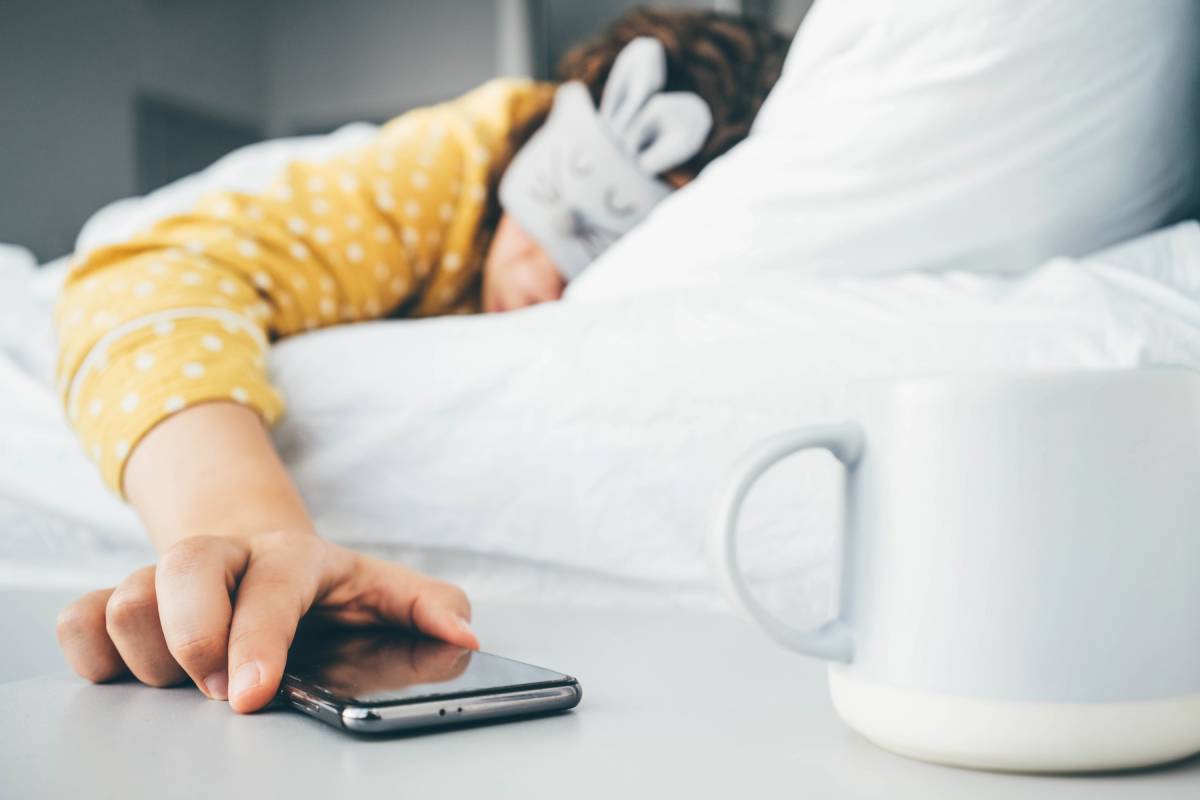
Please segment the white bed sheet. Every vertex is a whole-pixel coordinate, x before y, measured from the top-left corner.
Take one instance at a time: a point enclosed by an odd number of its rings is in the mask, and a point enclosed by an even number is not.
[[[475,596],[604,603],[718,605],[703,558],[713,499],[738,454],[753,441],[778,429],[839,417],[846,383],[857,378],[953,370],[1111,368],[1166,363],[1200,368],[1200,225],[1187,223],[1086,260],[1055,260],[1018,277],[955,273],[825,279],[780,274],[735,285],[550,305],[505,315],[362,324],[297,337],[276,347],[270,365],[291,406],[276,439],[327,537],[415,564],[461,583]],[[129,510],[107,494],[64,423],[49,386],[49,310],[58,277],[10,265],[0,275],[0,453],[0,584],[87,585],[110,580],[152,557]],[[749,566],[777,602],[801,615],[822,613],[830,592],[829,558],[838,522],[833,496],[839,477],[831,464],[814,454],[781,466],[752,497],[746,515]]]

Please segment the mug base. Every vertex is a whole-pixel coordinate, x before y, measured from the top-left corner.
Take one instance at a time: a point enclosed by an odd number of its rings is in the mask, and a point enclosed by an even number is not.
[[[1142,701],[1091,703],[1030,702],[955,696],[904,689],[856,677],[844,667],[832,667],[829,674],[833,706],[849,727],[880,747],[911,758],[971,769],[1023,772],[1097,772],[1147,767],[1181,760],[1200,751],[1200,694]]]

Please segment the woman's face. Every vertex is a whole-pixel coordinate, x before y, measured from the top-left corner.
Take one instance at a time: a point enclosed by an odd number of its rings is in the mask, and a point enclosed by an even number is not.
[[[565,282],[547,253],[537,242],[525,233],[511,216],[505,213],[501,217],[484,261],[482,302],[484,312],[510,311],[539,303],[560,299],[565,287]]]
[[[541,303],[560,299],[566,284],[549,255],[535,240],[526,233],[510,215],[503,213],[494,234],[484,262],[483,275],[482,304],[485,312],[510,311]],[[678,171],[664,174],[663,179],[676,190],[691,180],[692,176]]]

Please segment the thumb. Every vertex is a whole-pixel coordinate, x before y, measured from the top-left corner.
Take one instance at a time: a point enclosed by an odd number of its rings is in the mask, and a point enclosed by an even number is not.
[[[429,636],[470,649],[479,649],[478,639],[470,627],[471,609],[467,595],[459,588],[449,583],[431,578],[398,564],[360,555],[359,575],[365,582],[376,611],[384,620],[412,628]]]

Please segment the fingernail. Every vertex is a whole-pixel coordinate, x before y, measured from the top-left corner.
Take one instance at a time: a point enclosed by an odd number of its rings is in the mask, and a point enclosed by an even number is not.
[[[242,665],[235,671],[230,691],[231,697],[237,697],[258,686],[261,680],[261,672],[257,662],[251,661]]]
[[[226,700],[228,696],[228,675],[226,670],[221,670],[210,675],[203,681],[206,692],[211,699],[220,700]]]
[[[459,629],[468,634],[474,636],[474,633],[468,620],[461,616],[456,615],[455,620],[456,625]]]

